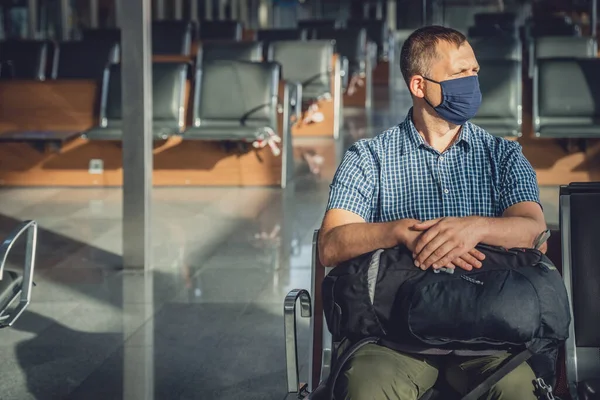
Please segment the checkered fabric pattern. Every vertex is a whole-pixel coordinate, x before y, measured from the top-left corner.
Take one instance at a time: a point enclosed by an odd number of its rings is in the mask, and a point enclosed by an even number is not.
[[[459,137],[445,153],[440,153],[428,145],[414,127],[411,109],[403,123],[386,131],[374,138],[358,141],[347,151],[333,179],[327,209],[344,209],[359,215],[367,222],[383,222],[411,218],[423,221],[444,217],[460,217],[476,215],[487,217],[499,217],[509,207],[520,202],[530,201],[540,203],[538,186],[535,171],[522,153],[520,145],[516,142],[493,136],[481,128],[468,122],[463,127]]]

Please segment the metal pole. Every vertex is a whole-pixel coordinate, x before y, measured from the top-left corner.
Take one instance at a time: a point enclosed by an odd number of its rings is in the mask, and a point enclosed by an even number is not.
[[[91,28],[98,28],[99,26],[99,0],[90,0],[90,24]]]
[[[376,19],[378,20],[382,20],[383,18],[383,4],[381,0],[376,2]]]
[[[231,20],[235,21],[239,20],[239,14],[238,9],[239,11],[239,6],[240,0],[230,0],[230,12]]]
[[[393,32],[396,30],[397,20],[397,2],[394,0],[388,0],[387,5],[387,24],[389,29]]]
[[[61,0],[60,4],[61,26],[61,40],[68,40],[70,35],[71,10],[70,5],[70,0]]]
[[[591,36],[596,39],[597,29],[597,0],[592,0],[592,4],[591,19],[590,24],[591,22]]]
[[[121,26],[122,17],[121,10],[121,6],[122,0],[114,0],[115,4],[114,10],[115,14],[115,26],[116,28],[120,28]]]
[[[122,78],[122,96],[123,136],[122,146],[123,156],[123,268],[144,268],[149,270],[152,265],[151,226],[151,201],[153,161],[152,156],[152,93],[151,36],[151,0],[123,0],[121,4],[121,16],[126,23],[122,24],[122,54],[121,58]]]
[[[139,274],[123,274],[122,279],[122,297],[123,301],[122,308],[122,328],[124,340],[128,339],[131,332],[141,330],[140,340],[133,346],[124,346],[122,359],[123,359],[123,389],[122,399],[136,399],[153,400],[155,396],[155,328],[154,315],[155,311],[154,292],[154,277],[151,271],[145,271]],[[147,321],[140,327],[139,320],[127,317],[133,314]]]
[[[240,20],[243,24],[243,26],[247,28],[250,27],[249,13],[248,4],[248,0],[240,0],[240,7],[239,14]]]
[[[322,2],[321,0],[315,0],[314,3],[315,11],[313,17],[314,18],[318,19],[322,18],[323,11]]]
[[[218,19],[221,20],[225,20],[226,18],[226,10],[227,0],[219,0]]]
[[[204,0],[205,8],[205,19],[208,20],[212,20],[213,18],[213,0]]]
[[[260,29],[267,29],[271,27],[271,24],[273,9],[271,0],[260,0],[259,8],[258,12],[259,26]]]
[[[183,18],[183,0],[174,0],[174,19],[178,20],[182,20]]]
[[[28,35],[30,39],[37,39],[38,14],[38,2],[35,0],[28,0]],[[6,7],[5,10],[6,13]]]
[[[199,15],[198,0],[190,0],[190,12],[191,14],[190,19],[193,21],[198,21],[199,18],[198,13]]]
[[[156,19],[159,20],[164,20],[165,18],[165,1],[163,0],[156,0]]]

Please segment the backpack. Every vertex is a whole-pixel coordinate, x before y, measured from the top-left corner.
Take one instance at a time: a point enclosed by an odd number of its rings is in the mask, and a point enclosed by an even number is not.
[[[322,285],[323,307],[328,327],[334,337],[349,339],[357,343],[336,362],[328,384],[332,388],[344,362],[362,345],[375,342],[402,352],[437,355],[452,354],[468,356],[488,355],[497,351],[509,351],[515,354],[499,371],[494,378],[482,383],[481,394],[523,362],[527,361],[542,384],[554,381],[555,370],[558,348],[568,338],[568,329],[571,319],[569,303],[563,280],[553,263],[540,250],[520,248],[506,249],[494,246],[480,245],[476,248],[486,255],[481,268],[468,271],[457,268],[451,273],[437,273],[431,269],[424,271],[415,267],[411,252],[404,246],[368,253],[338,265],[325,278]]]

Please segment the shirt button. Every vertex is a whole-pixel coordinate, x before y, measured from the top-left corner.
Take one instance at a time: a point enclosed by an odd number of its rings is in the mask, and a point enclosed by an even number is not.
[[[439,159],[440,161],[444,161],[444,156],[440,156]]]
[[[449,190],[448,189],[444,189],[444,193],[447,194],[449,193]]]

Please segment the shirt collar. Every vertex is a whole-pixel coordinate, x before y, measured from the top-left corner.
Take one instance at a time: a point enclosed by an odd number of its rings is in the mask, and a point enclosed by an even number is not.
[[[401,129],[400,131],[401,135],[403,154],[408,154],[422,147],[428,146],[424,139],[419,133],[414,125],[412,118],[412,107],[411,107],[404,122],[401,125]],[[472,131],[472,127],[470,122],[468,122],[463,125],[461,130],[459,133],[459,138],[455,144],[464,143],[464,147],[468,151],[471,145]]]

